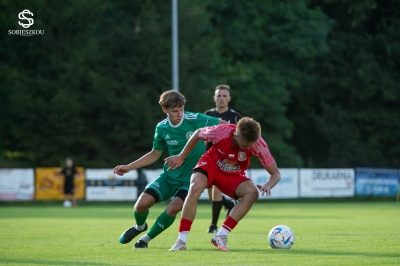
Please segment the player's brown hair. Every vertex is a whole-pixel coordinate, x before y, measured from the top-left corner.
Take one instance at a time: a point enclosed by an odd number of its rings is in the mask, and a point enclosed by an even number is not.
[[[168,90],[161,94],[159,102],[160,105],[165,108],[170,108],[181,107],[185,105],[186,100],[184,96],[179,92],[174,90]]]
[[[247,142],[255,142],[258,140],[261,135],[261,127],[259,123],[253,119],[249,117],[242,117],[237,124],[237,130],[241,138]]]
[[[215,92],[217,90],[228,90],[226,91],[230,92],[230,86],[228,85],[219,85],[215,88]]]

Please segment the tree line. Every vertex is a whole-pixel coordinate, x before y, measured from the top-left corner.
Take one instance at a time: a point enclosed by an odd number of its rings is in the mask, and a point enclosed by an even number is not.
[[[398,167],[400,160],[400,74],[400,2],[393,0],[382,1],[362,0],[236,1],[191,0],[178,2],[180,91],[187,97],[186,111],[202,112],[215,106],[212,98],[216,85],[227,84],[231,85],[232,108],[259,121],[262,127],[263,135],[280,167]],[[0,1],[0,76],[0,167],[31,167],[59,165],[67,156],[71,156],[79,166],[104,168],[130,162],[151,149],[155,125],[165,117],[158,104],[159,94],[171,88],[171,3],[167,1],[114,1],[110,0],[54,1],[5,1]],[[45,30],[43,35],[28,37],[7,35],[8,30],[22,29],[18,22],[18,13],[27,8],[33,13],[34,24],[30,29]],[[161,167],[161,160],[153,167]]]

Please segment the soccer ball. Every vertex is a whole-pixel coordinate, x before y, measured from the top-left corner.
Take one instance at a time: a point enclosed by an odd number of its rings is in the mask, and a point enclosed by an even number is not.
[[[63,203],[63,207],[68,208],[72,206],[72,205],[71,201],[64,201]]]
[[[268,238],[270,246],[275,249],[290,249],[294,243],[295,239],[294,233],[293,232],[288,226],[282,225],[277,225],[271,229],[268,235]]]

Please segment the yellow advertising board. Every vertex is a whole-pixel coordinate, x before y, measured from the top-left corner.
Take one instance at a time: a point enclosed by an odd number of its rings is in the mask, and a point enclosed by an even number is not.
[[[35,168],[35,181],[36,195],[35,199],[39,200],[64,199],[64,176],[58,174],[63,169],[59,167],[55,168]],[[85,196],[85,172],[83,167],[76,167],[79,174],[75,179],[74,183],[75,187],[75,197],[78,199],[83,199]]]

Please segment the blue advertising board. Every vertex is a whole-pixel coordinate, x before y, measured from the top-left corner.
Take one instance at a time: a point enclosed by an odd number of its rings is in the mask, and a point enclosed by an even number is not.
[[[399,188],[399,181],[400,179],[399,170],[389,169],[360,168],[356,168],[355,175],[355,195],[362,196],[396,196],[398,192]]]

